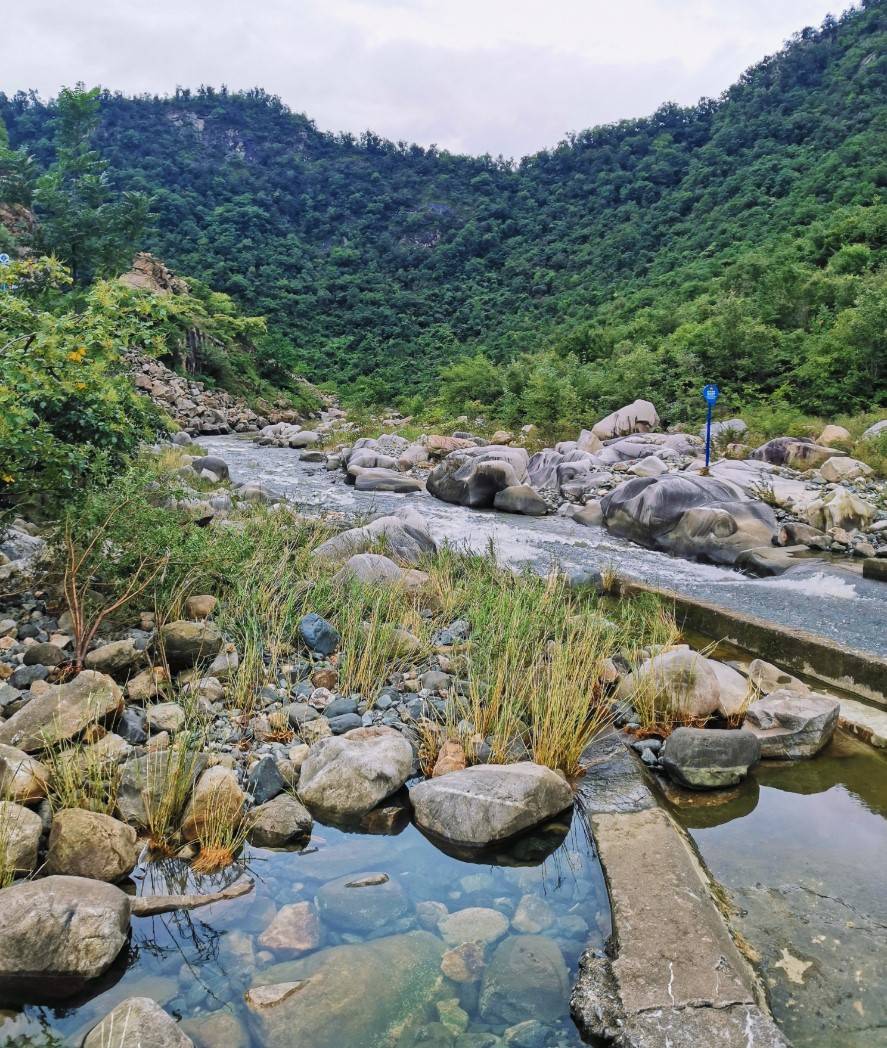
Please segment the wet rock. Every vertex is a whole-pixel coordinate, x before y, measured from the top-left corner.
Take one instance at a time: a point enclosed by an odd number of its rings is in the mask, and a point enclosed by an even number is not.
[[[400,1033],[409,1038],[410,1024],[421,1024],[422,1015],[415,1002],[430,1006],[433,1001],[450,995],[444,990],[440,964],[444,944],[428,932],[419,931],[320,950],[300,960],[275,965],[263,971],[246,995],[246,1004],[257,1041],[265,1048],[292,1048],[294,1031],[298,1031],[298,1048],[341,1048],[345,1045],[380,1045],[392,1043]]]
[[[43,764],[20,749],[5,745],[0,745],[0,797],[22,804],[26,804],[40,800],[46,796],[49,771]]]
[[[123,703],[121,690],[110,677],[86,669],[69,683],[47,687],[42,693],[31,698],[25,706],[0,725],[0,744],[11,745],[30,753],[40,751],[77,736],[90,725],[105,720],[120,712]]]
[[[554,923],[555,915],[551,907],[543,898],[533,895],[523,895],[520,900],[511,921],[512,927],[520,932],[534,934],[544,931]]]
[[[133,828],[105,814],[79,809],[66,809],[55,813],[50,833],[46,867],[47,873],[84,877],[100,881],[115,882],[131,873],[135,866],[137,835]]]
[[[380,802],[402,787],[411,770],[413,754],[410,744],[398,731],[384,727],[359,728],[344,735],[315,742],[300,769],[299,796],[310,810],[342,817],[363,815]]]
[[[297,957],[316,949],[321,945],[323,934],[320,919],[316,908],[312,902],[300,902],[281,907],[270,924],[257,940],[260,946],[282,956]]]
[[[89,1033],[83,1043],[83,1048],[193,1048],[194,1043],[180,1028],[173,1018],[168,1014],[153,1000],[147,997],[131,997],[121,1002],[96,1026]]]
[[[545,515],[548,511],[548,507],[544,499],[531,487],[527,484],[519,484],[502,489],[496,493],[493,502],[493,507],[501,511],[525,515],[538,516]]]
[[[737,784],[748,773],[748,769],[761,758],[761,744],[752,731],[707,729],[680,727],[673,732],[666,742],[662,756],[663,765],[670,776],[682,785],[696,789],[718,789]]]
[[[181,1029],[192,1038],[197,1048],[250,1048],[250,1040],[247,1032],[239,1018],[229,1011],[223,1009],[210,1013],[204,1013],[192,1019],[184,1019],[181,1024]]]
[[[487,1022],[517,1023],[529,1019],[554,1020],[560,1017],[570,990],[568,971],[559,947],[552,939],[537,935],[519,935],[507,938],[497,947],[484,973],[479,1004],[480,1015]]]
[[[88,652],[84,660],[84,665],[86,669],[108,674],[113,677],[124,677],[131,673],[135,668],[145,663],[147,658],[146,653],[136,648],[135,641],[130,637],[124,639],[110,642],[102,645]]]
[[[490,945],[498,941],[507,933],[509,926],[508,920],[500,911],[484,907],[469,907],[447,915],[441,918],[438,924],[438,929],[445,942],[450,945],[459,945],[463,943],[479,943],[483,945]]]
[[[2,854],[3,865],[18,875],[33,873],[37,866],[39,842],[43,831],[43,825],[39,815],[25,807],[10,801],[0,800],[0,847]]]
[[[79,877],[52,876],[33,881],[26,881],[0,891],[0,994],[4,999],[64,997],[76,992],[88,981],[97,977],[109,968],[125,944],[129,929],[130,901],[123,892],[109,884]]]
[[[316,897],[317,906],[325,923],[346,931],[361,933],[376,931],[390,924],[408,910],[409,902],[399,882],[384,873],[369,872],[349,875],[324,884],[318,891]]]
[[[745,727],[760,739],[762,757],[773,759],[799,759],[813,756],[827,744],[833,734],[838,721],[840,705],[837,699],[827,695],[814,693],[799,694],[788,689],[780,689],[750,706],[747,712]]]
[[[297,798],[287,793],[282,793],[252,810],[250,817],[250,840],[255,846],[278,848],[310,835],[313,822],[311,815]]]
[[[173,670],[187,669],[205,661],[210,661],[218,654],[222,644],[222,634],[212,622],[196,622],[185,620],[164,624],[160,631],[160,637],[167,662]]]
[[[552,817],[571,806],[573,798],[570,788],[562,778],[549,769],[529,761],[508,765],[479,765],[420,783],[410,790],[417,826],[451,842],[479,846],[508,838]]]

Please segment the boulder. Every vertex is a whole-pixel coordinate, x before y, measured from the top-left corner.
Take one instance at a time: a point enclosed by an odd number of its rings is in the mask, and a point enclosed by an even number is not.
[[[428,580],[428,573],[402,567],[386,556],[372,553],[361,553],[349,558],[338,573],[335,579],[342,581],[353,579],[365,584],[386,584],[399,585],[411,593],[419,590]]]
[[[51,827],[46,864],[46,873],[85,877],[100,881],[115,882],[131,873],[135,866],[137,857],[137,836],[135,830],[126,824],[105,814],[79,809],[66,809],[55,813]]]
[[[451,989],[446,991],[440,968],[444,947],[440,939],[425,930],[379,938],[369,942],[337,946],[318,951],[296,961],[286,962],[264,969],[244,997],[256,1042],[266,1048],[292,1048],[296,1036],[299,1048],[335,1048],[414,1043],[409,1036],[410,1023],[422,1024],[425,1009],[437,998],[452,996]]]
[[[37,867],[39,845],[43,830],[43,826],[39,815],[25,807],[10,801],[0,800],[0,867],[10,870],[16,875],[32,874]]]
[[[147,668],[129,679],[125,688],[125,694],[128,703],[143,705],[148,702],[162,695],[169,682],[169,674],[165,667],[157,666]]]
[[[760,739],[762,758],[791,760],[812,757],[828,743],[837,725],[840,707],[838,700],[830,696],[816,693],[800,694],[789,689],[780,689],[749,706],[744,727]]]
[[[413,753],[409,742],[395,729],[380,726],[355,729],[339,736],[322,738],[313,744],[301,768],[299,784],[299,796],[309,809],[320,814],[344,818],[361,816],[402,787],[411,771]]]
[[[229,479],[229,468],[226,462],[222,459],[216,456],[204,456],[193,459],[190,464],[192,469],[199,475],[205,470],[214,474],[221,480],[225,480]]]
[[[311,815],[297,798],[287,793],[282,793],[272,799],[254,808],[250,814],[250,825],[249,838],[252,844],[259,847],[279,848],[310,835],[313,822]]]
[[[381,468],[364,468],[355,474],[355,487],[356,491],[375,492],[389,492],[403,494],[419,492],[423,490],[424,485],[421,479],[409,476],[395,469],[389,469]]]
[[[525,449],[506,446],[488,445],[455,452],[449,455],[432,471],[427,480],[427,491],[441,500],[474,508],[487,508],[492,506],[497,493],[508,487],[521,485],[526,477],[529,458]]]
[[[153,1000],[146,997],[130,997],[120,1003],[96,1026],[89,1033],[83,1042],[83,1048],[193,1048],[194,1043],[180,1028],[176,1021]]]
[[[277,912],[270,924],[258,938],[258,945],[281,956],[294,958],[317,949],[321,944],[323,937],[323,931],[317,909],[313,903],[305,901],[283,906]]]
[[[79,736],[87,727],[113,717],[123,709],[122,691],[110,677],[90,670],[84,670],[69,683],[47,687],[5,722],[0,723],[0,743],[18,748],[28,753],[38,752]]]
[[[887,419],[882,419],[866,429],[862,435],[861,439],[866,441],[873,440],[879,437],[887,431]]]
[[[332,654],[338,646],[341,638],[338,632],[329,622],[316,613],[312,612],[303,616],[299,623],[299,632],[303,640],[309,649],[325,656]]]
[[[812,440],[805,438],[777,437],[760,446],[750,453],[749,458],[779,466],[786,466],[799,470],[814,469],[820,466],[835,454],[832,448],[815,444]]]
[[[29,804],[40,800],[46,796],[49,771],[43,764],[23,751],[12,746],[0,745],[0,797],[22,804]]]
[[[26,666],[35,666],[56,667],[65,663],[69,657],[64,650],[55,644],[45,642],[32,644],[25,649],[21,663]]]
[[[174,670],[188,669],[204,661],[210,661],[218,654],[222,646],[223,638],[217,626],[209,621],[198,622],[186,620],[180,620],[163,625],[160,630],[160,638],[165,657],[170,666]]]
[[[594,425],[591,432],[602,441],[634,433],[644,433],[655,429],[659,424],[659,416],[654,406],[651,402],[639,399],[615,411]]]
[[[731,564],[746,550],[770,544],[777,533],[776,517],[771,507],[762,502],[751,500],[732,484],[709,477],[681,474],[665,474],[658,477],[636,478],[620,485],[601,500],[604,521],[610,531],[639,543],[683,556]]]
[[[573,795],[565,780],[548,768],[528,761],[507,765],[481,764],[419,783],[409,791],[417,826],[426,831],[451,842],[472,846],[482,846],[509,838],[553,817],[573,805]]]
[[[445,457],[456,451],[470,449],[476,447],[475,441],[470,439],[444,435],[430,435],[424,438],[424,445],[426,452],[429,457],[440,459]]]
[[[131,637],[104,644],[87,653],[84,659],[84,665],[86,669],[104,673],[114,677],[126,677],[138,666],[146,663],[147,657],[145,652],[136,648],[135,642]]]
[[[509,929],[509,921],[500,911],[484,907],[469,907],[442,917],[438,924],[438,929],[446,944],[453,946],[468,942],[491,945],[503,938]]]
[[[576,442],[576,449],[580,451],[587,452],[593,454],[598,452],[604,447],[601,439],[595,432],[582,428]]]
[[[184,813],[181,828],[182,837],[186,841],[195,841],[223,826],[235,827],[242,816],[246,796],[238,784],[236,773],[220,764],[207,769],[198,779]]]
[[[830,446],[836,443],[852,443],[852,437],[850,433],[846,428],[836,425],[829,424],[825,426],[822,432],[817,439],[816,443],[821,446]]]
[[[572,514],[572,519],[577,523],[587,527],[601,526],[604,521],[602,508],[599,500],[592,500],[586,504],[576,512]]]
[[[838,483],[869,476],[873,473],[873,469],[863,462],[848,456],[828,458],[820,468],[820,474],[827,482]]]
[[[663,765],[672,779],[682,785],[694,789],[718,789],[737,784],[747,773],[749,768],[760,759],[761,750],[760,740],[750,731],[681,727],[674,730],[667,740],[662,755]]]
[[[495,508],[501,511],[532,516],[542,516],[548,512],[548,506],[532,487],[526,484],[520,484],[505,488],[495,494],[493,504]]]
[[[215,610],[218,602],[215,596],[208,594],[196,594],[188,597],[185,602],[185,613],[190,619],[199,620],[204,620],[210,617]]]
[[[721,698],[721,687],[711,659],[682,646],[661,653],[643,662],[638,668],[621,679],[615,696],[618,702],[633,702],[639,692],[649,701],[655,701],[658,707],[674,719],[687,720],[708,718],[718,712]]]
[[[79,877],[52,876],[32,881],[25,881],[0,891],[0,999],[62,998],[77,992],[86,982],[99,976],[109,968],[127,941],[131,902],[126,894],[110,884]]]
[[[355,554],[376,551],[381,544],[394,559],[409,564],[417,564],[426,554],[435,552],[437,547],[424,518],[413,510],[406,507],[395,514],[380,517],[366,525],[340,533],[316,548],[312,554],[316,559],[326,561],[344,560]]]
[[[148,827],[150,809],[154,809],[160,802],[170,777],[186,773],[193,784],[205,766],[205,759],[199,754],[191,754],[174,746],[168,749],[151,751],[144,756],[128,760],[122,765],[117,797],[117,813],[123,821],[144,829]]]
[[[368,872],[348,875],[324,884],[316,894],[317,905],[324,922],[329,925],[351,933],[364,934],[377,931],[389,925],[409,909],[410,903],[399,882],[384,873]]]
[[[627,472],[632,475],[638,477],[657,477],[668,471],[668,466],[658,456],[652,455],[637,460],[628,468]]]
[[[553,939],[539,935],[516,935],[505,939],[496,949],[484,973],[479,1000],[479,1012],[484,1022],[514,1024],[533,1018],[545,1022],[555,1022],[563,1013],[570,991],[569,973],[560,949]]]
[[[835,527],[846,530],[865,529],[877,516],[877,508],[842,486],[838,486],[819,499],[813,501],[806,507],[806,516],[809,523],[823,532]]]

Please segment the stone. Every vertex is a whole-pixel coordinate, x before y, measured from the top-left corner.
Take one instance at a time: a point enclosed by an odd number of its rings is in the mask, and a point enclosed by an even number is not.
[[[423,490],[424,484],[419,478],[406,475],[395,468],[380,468],[363,468],[356,471],[355,484],[355,490],[367,492],[390,492],[404,494],[417,492]]]
[[[685,646],[663,652],[642,663],[637,670],[623,677],[618,686],[616,696],[617,702],[630,702],[638,690],[655,699],[658,706],[679,721],[710,717],[718,711],[720,700],[720,683],[710,660]]]
[[[452,1036],[457,1036],[467,1030],[469,1023],[469,1014],[460,1006],[458,998],[450,998],[437,1002],[437,1012],[441,1023]]]
[[[534,1018],[544,1021],[554,1021],[561,1016],[570,991],[569,975],[561,950],[552,939],[538,935],[519,935],[508,937],[496,948],[484,973],[479,1002],[479,1012],[484,1021],[511,1024]]]
[[[519,484],[504,488],[494,495],[493,506],[500,511],[518,514],[536,516],[544,516],[548,511],[548,506],[542,497],[531,487],[527,484]]]
[[[409,592],[414,592],[422,588],[429,578],[426,572],[401,567],[388,557],[373,553],[361,553],[350,557],[336,576],[337,581],[356,580],[364,584],[391,585],[399,585]]]
[[[5,722],[0,723],[0,744],[14,746],[28,753],[38,752],[76,737],[89,726],[111,717],[120,712],[123,705],[122,693],[116,683],[109,677],[94,671],[84,670],[69,683],[47,687],[42,693],[31,698],[29,702]]]
[[[761,659],[753,659],[748,666],[748,678],[750,682],[761,694],[766,695],[783,688],[787,688],[796,693],[805,694],[810,691],[809,687],[801,681],[778,667]]]
[[[820,468],[820,475],[827,481],[835,483],[841,483],[845,481],[853,480],[872,475],[873,470],[865,463],[847,456],[829,458]]]
[[[485,965],[485,948],[482,942],[464,942],[444,952],[441,962],[441,970],[446,977],[457,983],[475,983],[481,979]]]
[[[837,699],[827,695],[815,693],[800,694],[788,689],[780,689],[749,706],[744,727],[756,735],[761,742],[761,757],[771,759],[798,759],[812,757],[828,743],[838,722],[840,705]]]
[[[147,997],[130,997],[120,1003],[96,1026],[89,1033],[83,1042],[83,1048],[193,1048],[194,1043],[182,1030],[173,1018],[169,1015],[153,1000]]]
[[[148,660],[145,652],[136,648],[134,639],[130,637],[104,644],[87,653],[84,659],[84,665],[86,669],[104,673],[114,677],[125,677],[136,667],[143,664]]]
[[[402,787],[411,771],[413,754],[410,744],[401,734],[393,729],[379,726],[355,729],[343,735],[320,740],[312,745],[309,755],[303,762],[300,773],[299,796],[310,810],[338,817],[357,817],[366,814],[370,809]]]
[[[181,730],[186,724],[187,719],[184,709],[176,703],[168,702],[147,706],[146,711],[146,721],[151,734],[156,734],[162,732],[167,732],[172,735]]]
[[[642,477],[656,477],[668,471],[666,463],[656,456],[647,456],[636,461],[628,468],[627,472],[633,476]]]
[[[777,532],[777,523],[773,509],[765,503],[751,499],[731,483],[714,478],[682,473],[669,473],[656,477],[639,477],[621,484],[600,501],[606,527],[616,534],[645,545],[682,556],[732,565],[745,550],[770,545]]]
[[[226,462],[222,459],[216,456],[204,456],[193,459],[190,465],[193,470],[199,474],[206,470],[214,474],[221,480],[225,480],[229,479],[229,468]]]
[[[0,745],[0,797],[21,804],[29,804],[40,800],[46,796],[49,772],[45,765],[21,750],[11,746]]]
[[[126,894],[110,884],[78,877],[51,876],[17,884],[0,891],[0,997],[5,999],[63,998],[79,991],[85,983],[103,974],[111,965],[127,941],[130,915],[130,902]]]
[[[520,900],[511,921],[512,927],[519,932],[534,934],[544,931],[550,927],[555,922],[555,915],[550,905],[542,898],[538,896],[526,894]]]
[[[157,666],[147,668],[129,679],[125,688],[125,695],[128,703],[143,705],[150,701],[161,696],[169,682],[169,674],[165,667]]]
[[[277,766],[277,762],[273,756],[269,754],[263,757],[252,766],[247,777],[247,791],[251,796],[254,804],[260,806],[274,798],[284,790],[285,784]]]
[[[529,458],[525,449],[506,446],[487,445],[480,447],[474,447],[451,453],[430,473],[426,483],[428,492],[441,500],[474,508],[488,508],[493,506],[496,495],[504,489],[523,484],[526,476]]]
[[[399,882],[384,873],[369,872],[348,875],[326,883],[317,891],[316,898],[318,909],[325,923],[347,932],[362,933],[374,932],[389,925],[408,910],[410,903]]]
[[[818,445],[806,438],[777,437],[762,445],[750,453],[749,458],[753,460],[762,461],[779,466],[786,466],[799,470],[816,469],[835,454],[832,448]]]
[[[68,661],[68,657],[62,649],[55,644],[43,642],[31,645],[25,649],[23,657],[23,664],[27,666],[36,666],[57,667]]]
[[[420,783],[410,790],[410,799],[414,809],[416,823],[420,828],[449,841],[472,846],[482,846],[511,837],[560,813],[572,805],[573,795],[567,783],[556,773],[540,765],[526,761],[508,765],[482,764]]]
[[[852,443],[852,437],[850,433],[846,428],[836,425],[831,424],[825,426],[822,432],[817,439],[816,443],[821,446],[830,446],[837,443]]]
[[[380,517],[366,525],[340,533],[319,546],[313,552],[313,558],[323,561],[337,561],[347,559],[355,554],[379,551],[380,546],[394,559],[405,564],[415,565],[428,554],[436,551],[437,546],[428,529],[427,522],[414,510],[406,507],[393,514]]]
[[[3,867],[17,875],[32,874],[37,867],[39,845],[43,830],[43,825],[40,816],[23,806],[10,801],[0,800],[0,857]]]
[[[583,428],[580,432],[576,442],[576,449],[585,452],[593,454],[598,452],[604,447],[601,439],[598,435],[591,431]]]
[[[117,814],[124,821],[142,828],[148,828],[148,807],[156,807],[163,795],[170,776],[187,774],[193,784],[207,763],[201,754],[188,752],[176,746],[168,749],[157,750],[140,757],[128,760],[122,765],[117,797]]]
[[[805,511],[808,522],[814,527],[822,531],[827,531],[832,528],[839,528],[847,530],[864,529],[873,522],[877,514],[876,507],[842,486],[838,486],[819,499],[813,501],[808,504]]]
[[[509,926],[508,920],[499,910],[483,907],[470,907],[452,913],[442,917],[438,923],[439,932],[448,945],[459,945],[463,943],[478,943],[485,946],[495,944],[507,933]]]
[[[341,638],[339,634],[332,625],[316,613],[312,612],[304,616],[299,623],[299,632],[306,645],[312,650],[324,656],[332,654],[338,646]]]
[[[436,778],[450,773],[464,770],[467,764],[466,755],[461,743],[456,740],[448,740],[442,745],[432,771],[432,778]]]
[[[196,622],[185,620],[180,620],[163,625],[159,631],[161,644],[167,661],[173,670],[187,669],[203,662],[213,660],[218,654],[222,646],[223,638],[217,626],[210,622]],[[212,675],[218,676],[218,672],[210,671]]]
[[[882,419],[866,429],[863,433],[861,439],[866,441],[873,440],[887,431],[887,419]]]
[[[719,789],[737,784],[747,775],[749,768],[759,760],[761,755],[760,741],[752,732],[739,729],[727,730],[678,727],[668,738],[662,752],[662,763],[669,776],[681,785],[695,789]]]
[[[238,1017],[226,1009],[221,1009],[215,1012],[203,1013],[192,1019],[184,1019],[181,1024],[182,1030],[191,1037],[197,1048],[250,1048],[251,1043],[248,1033]]]
[[[748,427],[742,419],[734,418],[729,420],[713,421],[711,425],[711,435],[713,442],[724,443],[739,440],[747,431]],[[702,426],[699,431],[699,435],[703,440],[706,436],[706,427]]]
[[[362,727],[362,715],[355,713],[347,713],[332,717],[327,715],[331,733],[334,735],[341,735],[358,728]]]
[[[332,733],[329,723],[325,718],[320,717],[315,720],[306,720],[302,722],[298,730],[303,741],[310,746],[323,739],[331,737]]]
[[[311,815],[300,801],[289,793],[281,793],[269,801],[253,809],[250,815],[250,825],[249,838],[252,844],[259,847],[279,848],[310,835],[313,823]]]
[[[572,519],[581,525],[590,527],[595,526],[601,526],[604,521],[602,508],[599,500],[592,500],[579,510],[572,515]]]
[[[65,809],[55,813],[50,831],[46,864],[46,873],[85,877],[100,881],[115,882],[130,874],[135,867],[137,856],[137,834],[132,827],[106,814],[79,809]]]
[[[648,401],[638,399],[628,405],[623,406],[595,424],[592,429],[592,433],[602,441],[634,433],[644,433],[655,429],[659,424],[659,416],[653,404]]]
[[[446,991],[439,967],[444,947],[440,940],[428,932],[418,931],[375,939],[370,942],[336,946],[314,952],[301,959],[272,966],[261,972],[245,999],[256,1042],[266,1048],[292,1048],[296,1030],[299,1048],[337,1048],[394,1044],[399,1035],[409,1044],[409,1023],[422,1024],[424,1008],[452,994]]]
[[[215,596],[208,594],[196,594],[188,597],[185,602],[185,613],[188,618],[196,620],[204,620],[210,618],[216,609],[218,602]]]
[[[298,902],[281,907],[270,924],[258,938],[258,945],[281,956],[297,957],[316,949],[321,945],[323,934],[318,912],[313,902]]]
[[[220,825],[235,826],[242,817],[245,800],[245,796],[238,783],[236,775],[232,770],[221,765],[216,765],[205,770],[196,783],[191,797],[185,809],[181,827],[182,838],[186,841],[199,840],[209,832],[214,832]]]

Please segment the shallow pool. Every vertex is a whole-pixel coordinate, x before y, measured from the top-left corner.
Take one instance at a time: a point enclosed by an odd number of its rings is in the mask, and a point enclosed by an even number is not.
[[[85,1033],[116,1004],[130,996],[151,996],[179,1019],[196,1044],[224,1048],[253,1045],[305,1048],[409,1048],[413,1045],[465,1048],[575,1046],[582,1043],[569,1018],[568,997],[579,956],[587,944],[601,946],[611,929],[606,889],[582,816],[566,817],[478,862],[443,852],[391,809],[383,823],[393,834],[359,834],[316,823],[310,843],[301,853],[250,849],[243,864],[256,881],[255,892],[242,899],[199,910],[134,920],[130,951],[86,997],[55,1007],[31,1005],[18,1012],[0,1012],[0,1046],[80,1044]],[[236,879],[243,867],[212,878],[194,878],[184,861],[172,860],[136,869],[142,895],[212,889]],[[477,938],[481,947],[460,946]]]

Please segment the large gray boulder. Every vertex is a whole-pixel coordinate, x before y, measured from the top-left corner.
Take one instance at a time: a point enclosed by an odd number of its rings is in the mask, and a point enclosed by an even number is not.
[[[130,901],[126,894],[112,885],[82,877],[50,876],[38,880],[22,882],[0,891],[0,999],[17,999],[21,997],[61,998],[75,993],[88,981],[104,973],[111,965],[125,944],[129,931]]]
[[[389,492],[402,494],[413,493],[423,490],[424,485],[420,479],[406,475],[396,469],[378,468],[364,468],[355,473],[355,489],[359,491],[372,492]]]
[[[437,936],[425,931],[415,931],[362,943],[342,945],[321,950],[301,959],[264,968],[244,998],[256,1043],[268,1048],[335,1048],[413,1043],[410,1024],[424,1024],[425,1008],[433,1008],[434,1000],[452,996],[452,984],[447,984],[440,970],[445,945]]]
[[[89,1033],[83,1043],[83,1048],[193,1048],[194,1043],[180,1028],[174,1019],[169,1015],[152,999],[145,997],[131,997],[121,1002],[96,1026]]]
[[[659,423],[659,417],[654,405],[648,401],[639,399],[618,409],[594,425],[591,432],[602,441],[627,434],[648,432],[655,429]]]
[[[531,516],[542,516],[548,512],[548,506],[538,493],[527,484],[520,484],[505,488],[495,494],[494,501],[494,507],[500,511]]]
[[[41,819],[36,813],[23,806],[10,801],[0,801],[0,856],[4,866],[16,875],[20,875],[33,873],[37,866],[39,844],[43,828]]]
[[[523,483],[527,475],[528,455],[525,449],[499,445],[489,445],[452,452],[432,471],[427,480],[427,491],[441,500],[474,508],[487,508],[492,506],[497,493],[503,489]]]
[[[557,1020],[563,1013],[570,990],[569,973],[560,949],[553,939],[539,935],[520,935],[507,938],[497,947],[484,973],[479,1002],[479,1011],[485,1022],[513,1024],[534,1018],[544,1022]]]
[[[827,695],[815,693],[800,694],[789,689],[779,689],[748,707],[745,727],[760,739],[762,757],[773,759],[799,759],[813,756],[826,745],[833,735],[839,717],[840,705],[837,699]]]
[[[337,581],[346,581],[353,579],[364,584],[379,585],[398,585],[409,591],[419,590],[428,580],[429,576],[425,573],[415,569],[403,568],[388,557],[380,554],[365,553],[354,555],[347,560],[336,576]]]
[[[670,777],[681,785],[696,789],[717,789],[737,784],[747,773],[749,768],[760,759],[761,749],[760,741],[752,732],[744,730],[726,730],[679,727],[667,738],[662,757],[663,764]]]
[[[835,450],[827,446],[818,445],[808,438],[777,437],[756,448],[749,454],[749,458],[779,466],[785,466],[801,470],[817,468],[836,454]]]
[[[745,550],[770,544],[778,531],[774,509],[760,501],[751,500],[732,485],[709,477],[684,474],[665,474],[658,477],[640,477],[622,484],[600,500],[605,523],[612,532],[642,544],[682,556],[732,564]]]
[[[683,645],[662,652],[645,661],[635,670],[620,680],[616,695],[617,701],[631,703],[642,695],[645,701],[652,702],[668,716],[679,721],[703,719],[719,713],[726,717],[736,714],[742,705],[749,687],[741,674]]]
[[[83,877],[114,883],[133,871],[137,857],[137,835],[132,827],[108,815],[76,808],[56,812],[51,826],[46,864],[46,873]]]
[[[322,738],[313,744],[301,768],[298,790],[300,798],[312,812],[345,819],[364,815],[381,801],[402,787],[410,773],[413,759],[412,749],[408,741],[394,729],[379,726],[355,729],[339,736]]]
[[[478,847],[509,838],[551,818],[570,807],[573,802],[573,794],[565,780],[549,768],[528,761],[507,765],[481,764],[419,783],[409,791],[416,824],[422,829],[450,842]]]
[[[418,563],[425,555],[435,552],[437,547],[424,518],[414,510],[405,507],[394,514],[382,516],[365,525],[342,532],[315,548],[311,556],[322,561],[337,561],[347,559],[354,555],[377,550],[381,544],[392,557],[399,561],[410,564]]]
[[[12,746],[29,753],[38,752],[79,736],[88,726],[111,718],[123,710],[123,697],[120,688],[110,677],[90,670],[84,670],[70,682],[49,687],[29,700],[20,710],[0,725],[0,744]]]
[[[166,659],[172,670],[178,670],[190,668],[202,661],[210,661],[216,656],[222,647],[223,639],[218,627],[210,621],[199,621],[180,620],[162,625],[160,632],[160,639]]]

